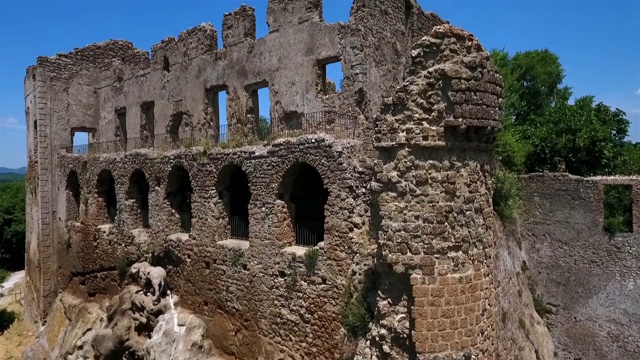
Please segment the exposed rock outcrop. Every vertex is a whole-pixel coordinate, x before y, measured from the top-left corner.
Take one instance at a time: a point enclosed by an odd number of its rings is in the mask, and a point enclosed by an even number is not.
[[[112,298],[94,302],[89,302],[68,293],[63,293],[58,296],[53,306],[46,325],[41,331],[35,343],[25,351],[24,358],[41,360],[66,359],[157,359],[220,359],[211,340],[206,337],[206,324],[202,319],[188,311],[174,305],[179,300],[170,294],[155,304],[155,296],[148,296],[139,286],[129,285],[120,294]]]

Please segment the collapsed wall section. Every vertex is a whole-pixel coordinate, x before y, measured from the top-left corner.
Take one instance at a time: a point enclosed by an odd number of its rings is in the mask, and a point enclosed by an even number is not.
[[[636,177],[606,177],[584,178],[563,174],[533,174],[522,177],[527,194],[517,227],[523,250],[527,255],[528,276],[531,282],[533,294],[552,312],[547,320],[559,358],[608,359],[632,359],[640,357],[640,317],[640,291],[637,285],[640,278],[640,269],[638,262],[640,247],[637,233],[640,221],[640,180]],[[607,234],[603,229],[605,212],[604,205],[605,187],[614,185],[630,186],[632,194],[632,233]]]

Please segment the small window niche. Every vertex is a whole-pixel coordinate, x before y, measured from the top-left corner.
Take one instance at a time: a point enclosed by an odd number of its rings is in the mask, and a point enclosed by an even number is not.
[[[126,107],[119,107],[115,109],[116,119],[117,119],[115,127],[115,138],[118,140],[122,150],[126,152],[127,144],[127,128]]]
[[[227,113],[227,101],[228,89],[224,84],[219,86],[213,86],[205,89],[205,95],[207,103],[207,107],[205,115],[205,118],[211,128],[217,129],[217,135],[214,131],[214,139],[219,143],[226,143],[227,141],[228,128]]]
[[[141,104],[140,109],[141,122],[140,123],[140,139],[144,147],[150,148],[154,146],[155,130],[155,105],[154,101],[146,101]]]
[[[254,84],[249,87],[254,119],[255,119],[256,133],[258,139],[262,141],[269,139],[271,136],[272,131],[270,113],[271,106],[270,99],[270,89],[267,81],[262,81],[262,82]]]
[[[320,92],[324,95],[330,95],[340,93],[342,89],[343,76],[341,59],[337,56],[335,56],[318,61],[319,71],[318,69],[319,76],[318,83]]]
[[[620,233],[633,233],[633,194],[631,185],[604,185],[604,213],[603,230],[610,235],[614,235]]]

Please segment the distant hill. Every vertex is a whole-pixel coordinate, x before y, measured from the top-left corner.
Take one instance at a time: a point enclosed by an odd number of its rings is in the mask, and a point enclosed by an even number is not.
[[[9,173],[0,173],[0,183],[17,181],[21,181],[25,178],[25,174]]]
[[[27,168],[28,167],[23,167],[12,169],[14,168],[10,168],[0,167],[0,174],[7,173],[23,174],[22,175],[26,174]]]

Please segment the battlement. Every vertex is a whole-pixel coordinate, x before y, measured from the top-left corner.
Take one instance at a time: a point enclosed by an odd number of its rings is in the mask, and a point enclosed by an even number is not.
[[[255,8],[243,5],[238,10],[225,14],[223,18],[222,32],[223,46],[227,48],[243,42],[247,40],[256,40],[256,23]]]
[[[323,0],[269,0],[267,11],[267,22],[270,32],[274,32],[285,27],[298,24],[309,21],[319,22],[323,22],[322,12]]]
[[[149,53],[133,46],[132,42],[121,40],[109,40],[101,43],[92,44],[82,48],[77,48],[68,53],[60,53],[52,57],[38,56],[36,66],[50,76],[56,78],[70,78],[79,71],[97,68],[101,71],[108,71],[114,67],[116,63],[126,64],[131,67],[140,69],[149,67]],[[27,71],[28,77],[35,70],[31,66]]]
[[[190,60],[198,56],[210,54],[218,50],[218,37],[217,32],[211,23],[204,23],[195,27],[189,29],[179,34],[178,38],[168,37],[157,44],[153,45],[151,53],[151,63],[154,68],[164,68],[182,60]]]

